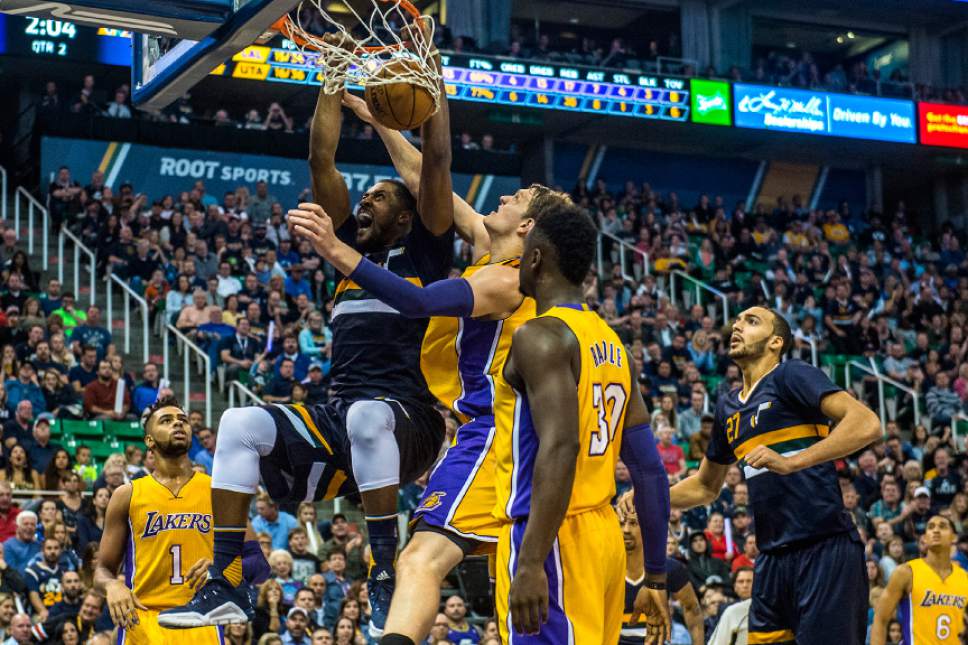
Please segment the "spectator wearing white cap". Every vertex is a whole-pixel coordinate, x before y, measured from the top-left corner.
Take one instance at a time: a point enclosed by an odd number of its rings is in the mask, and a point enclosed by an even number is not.
[[[307,630],[309,620],[309,616],[305,609],[298,606],[294,606],[288,611],[286,619],[286,630],[282,637],[282,641],[283,645],[307,645],[311,642]]]

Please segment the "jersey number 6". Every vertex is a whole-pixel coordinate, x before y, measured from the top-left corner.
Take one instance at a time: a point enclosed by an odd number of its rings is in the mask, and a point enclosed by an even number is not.
[[[589,456],[600,456],[605,454],[610,443],[614,438],[619,423],[623,417],[627,396],[623,386],[619,383],[611,383],[604,387],[596,382],[593,386],[593,403],[598,413],[598,429],[592,433],[589,449]]]

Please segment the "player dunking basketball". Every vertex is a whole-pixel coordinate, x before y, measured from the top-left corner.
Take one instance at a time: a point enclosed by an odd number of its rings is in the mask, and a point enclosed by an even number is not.
[[[595,254],[597,232],[588,215],[574,205],[555,203],[539,214],[525,242],[520,272],[520,291],[535,298],[537,316],[516,331],[507,361],[495,384],[495,421],[496,501],[493,513],[501,523],[497,552],[496,612],[504,643],[617,643],[621,629],[624,597],[625,553],[621,529],[610,501],[615,493],[614,471],[620,452],[634,477],[637,514],[643,521],[646,544],[644,595],[650,630],[647,642],[664,643],[670,627],[665,586],[665,538],[668,519],[667,480],[648,421],[648,413],[632,378],[633,368],[616,333],[583,303],[582,284]]]
[[[374,632],[382,630],[392,595],[397,538],[397,494],[400,483],[414,480],[434,462],[444,437],[443,422],[420,370],[420,347],[428,319],[407,317],[377,299],[348,275],[338,284],[333,313],[332,397],[325,405],[278,405],[233,409],[222,415],[213,471],[213,500],[215,532],[215,560],[209,581],[188,605],[161,614],[160,623],[172,627],[192,627],[227,620],[243,620],[252,612],[233,567],[241,546],[241,528],[261,474],[271,496],[279,501],[330,498],[358,490],[362,496],[373,561],[368,582]],[[333,160],[341,132],[341,92],[329,94],[322,88],[311,127],[310,161],[315,199],[331,217],[339,238],[400,277],[423,286],[446,277],[451,265],[453,242],[453,211],[450,166],[449,116],[446,100],[420,130],[424,148],[420,194],[415,198],[399,181],[380,181],[361,198],[355,217],[351,212],[348,189]]]
[[[749,617],[749,644],[796,643],[800,645],[861,645],[865,640],[868,595],[863,545],[844,506],[833,461],[853,453],[879,438],[881,431],[876,415],[830,381],[822,371],[799,360],[780,361],[793,342],[789,326],[776,311],[756,306],[741,313],[733,324],[728,355],[742,370],[743,385],[719,399],[710,445],[697,473],[671,487],[672,506],[684,509],[711,503],[719,496],[730,464],[743,459],[760,555],[756,558],[753,594]]]
[[[210,477],[194,471],[187,454],[191,444],[191,429],[185,412],[173,397],[163,397],[147,408],[141,419],[146,443],[155,456],[155,469],[152,474],[121,486],[112,496],[108,507],[94,584],[105,593],[111,617],[119,629],[117,642],[121,645],[173,645],[188,635],[193,643],[217,645],[223,642],[220,628],[204,627],[185,632],[162,629],[158,624],[158,612],[190,600],[193,588],[203,581],[212,557],[212,522]],[[255,539],[245,544],[242,566],[247,581],[260,582],[269,576],[269,567]],[[124,583],[116,578],[123,562]]]

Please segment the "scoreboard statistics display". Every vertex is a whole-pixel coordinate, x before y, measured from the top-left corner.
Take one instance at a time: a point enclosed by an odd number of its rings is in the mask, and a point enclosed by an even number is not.
[[[638,74],[619,71],[505,60],[487,57],[443,54],[445,92],[454,100],[675,121],[688,121],[690,108],[689,82],[684,78]],[[215,75],[272,82],[304,84],[318,84],[320,71],[314,54],[300,52],[294,49],[250,46],[213,71]]]

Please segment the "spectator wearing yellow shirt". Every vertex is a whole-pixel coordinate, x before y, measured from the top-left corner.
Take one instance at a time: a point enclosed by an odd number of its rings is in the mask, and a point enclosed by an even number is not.
[[[850,240],[850,233],[847,227],[841,222],[840,215],[834,211],[828,212],[827,221],[823,226],[824,235],[827,241],[834,245],[846,245]]]

